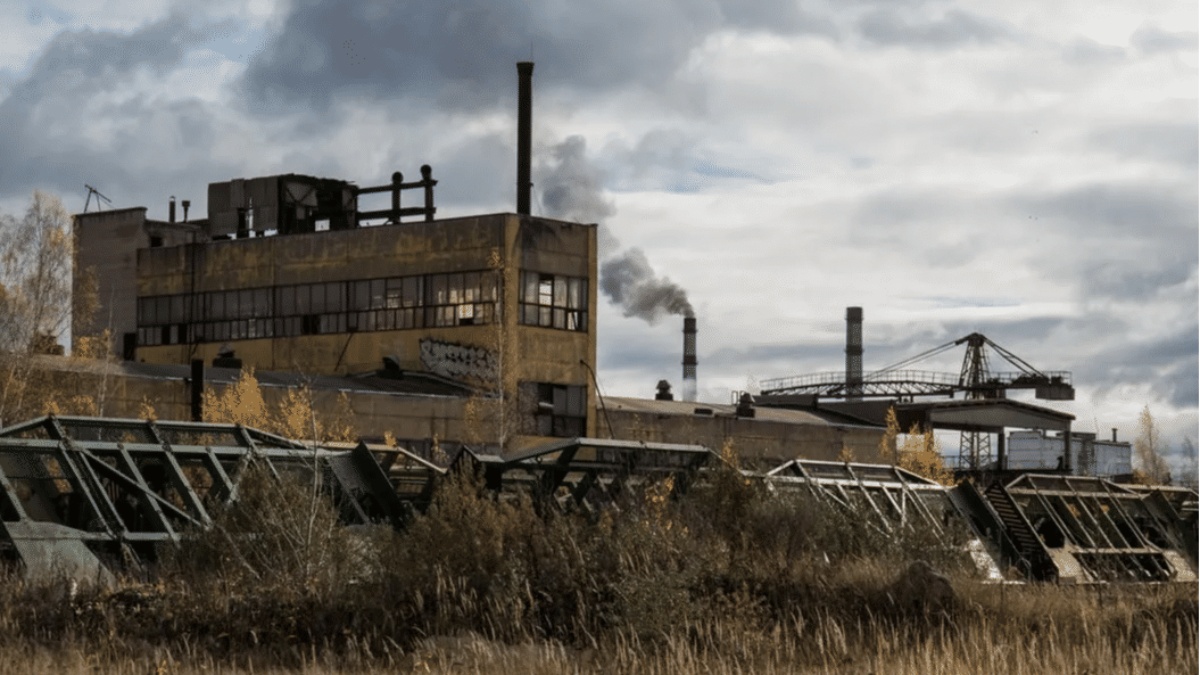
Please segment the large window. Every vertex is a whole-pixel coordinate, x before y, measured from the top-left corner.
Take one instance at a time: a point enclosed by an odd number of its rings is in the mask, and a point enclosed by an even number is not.
[[[565,437],[582,437],[586,435],[587,415],[587,390],[585,386],[547,383],[524,382],[521,386],[527,400],[532,399],[533,433],[542,436]]]
[[[488,324],[493,322],[497,297],[496,275],[489,272],[464,272],[350,281],[331,282],[138,298],[138,344],[144,346],[198,342],[221,342],[245,339],[431,327]]]
[[[526,271],[522,271],[520,279],[520,324],[576,331],[587,331],[588,279]]]

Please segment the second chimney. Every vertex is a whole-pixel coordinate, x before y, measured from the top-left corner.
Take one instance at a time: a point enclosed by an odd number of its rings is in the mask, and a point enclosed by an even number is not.
[[[863,343],[862,323],[863,319],[863,312],[861,307],[846,307],[846,370],[845,374],[846,382],[846,400],[860,400],[863,392],[863,370],[862,365]]]
[[[697,330],[695,317],[685,317],[683,327],[683,380],[682,401],[695,402],[697,394],[697,372],[696,339]]]
[[[532,115],[532,75],[534,67],[534,62],[523,61],[516,63],[519,77],[517,172],[517,214],[530,215],[531,189],[531,137]]]

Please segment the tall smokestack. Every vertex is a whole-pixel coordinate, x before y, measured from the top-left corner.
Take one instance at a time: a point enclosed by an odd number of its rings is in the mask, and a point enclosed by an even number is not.
[[[847,307],[846,312],[846,395],[847,400],[860,400],[863,392],[863,372],[862,365],[863,343],[862,323],[863,319],[863,312],[861,307]]]
[[[684,318],[683,333],[683,382],[682,401],[695,402],[697,393],[697,377],[696,336],[697,330],[695,317],[688,316]]]
[[[532,75],[534,67],[534,62],[523,61],[516,64],[519,76],[518,144],[517,165],[517,214],[530,215],[531,187],[531,136],[532,114]]]

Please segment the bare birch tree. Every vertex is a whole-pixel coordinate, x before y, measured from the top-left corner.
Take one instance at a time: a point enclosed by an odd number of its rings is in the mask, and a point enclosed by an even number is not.
[[[0,338],[0,349],[10,352],[26,354],[46,350],[47,346],[56,344],[66,331],[71,313],[71,282],[72,260],[71,218],[60,199],[46,192],[35,191],[24,218],[0,217],[0,286],[3,290],[0,300],[0,325],[5,329]]]

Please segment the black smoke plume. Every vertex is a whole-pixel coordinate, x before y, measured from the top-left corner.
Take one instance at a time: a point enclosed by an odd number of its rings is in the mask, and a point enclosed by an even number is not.
[[[552,149],[554,161],[542,178],[542,204],[548,216],[581,222],[598,222],[600,246],[604,260],[600,268],[600,288],[614,305],[621,307],[625,316],[641,318],[652,324],[665,315],[693,316],[693,309],[683,288],[665,277],[658,277],[642,250],[633,248],[621,251],[620,244],[604,224],[604,220],[615,213],[615,207],[602,193],[602,174],[586,158],[586,140],[579,136],[570,136]],[[604,251],[620,251],[613,255],[604,256]]]
[[[641,318],[653,324],[664,315],[681,315],[687,317],[693,317],[693,309],[684,290],[668,278],[657,276],[642,250],[638,248],[632,248],[604,261],[601,267],[601,288],[614,304],[621,306],[625,316]]]

